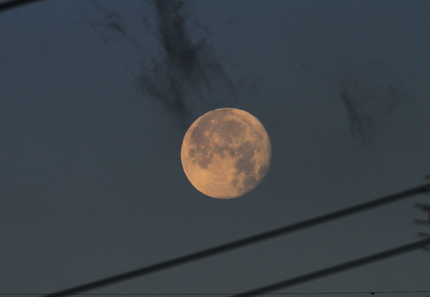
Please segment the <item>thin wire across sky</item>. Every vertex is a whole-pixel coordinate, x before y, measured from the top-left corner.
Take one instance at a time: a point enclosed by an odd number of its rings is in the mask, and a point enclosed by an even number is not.
[[[395,295],[406,295],[409,297],[413,294],[417,294],[430,293],[430,290],[395,290],[391,291],[331,291],[309,292],[268,292],[264,295],[277,296],[295,296],[305,295],[309,296],[328,295],[332,296],[337,295],[381,295],[386,294]],[[201,292],[199,293],[88,293],[76,294],[73,296],[228,296],[234,293],[229,293],[223,292],[213,293]],[[42,294],[38,293],[12,293],[0,293],[0,296],[38,296]]]
[[[217,246],[197,252],[141,268],[109,277],[73,287],[53,293],[42,296],[42,297],[53,296],[66,296],[76,294],[128,280],[171,268],[219,254],[236,249],[291,233],[347,216],[382,206],[421,194],[425,193],[430,191],[430,183],[423,185],[377,199],[310,219],[249,237]],[[424,245],[429,239],[425,239],[411,244],[416,245]]]
[[[388,258],[400,255],[424,247],[428,244],[430,244],[430,237],[428,238],[381,252],[347,262],[310,273],[264,286],[248,291],[230,296],[231,297],[235,297],[254,296],[266,294],[266,293],[290,287],[326,276],[344,271],[361,266],[376,262]]]
[[[20,7],[24,5],[25,5],[37,2],[43,1],[45,0],[10,0],[12,1],[8,1],[0,2],[0,12],[3,12],[12,9]]]

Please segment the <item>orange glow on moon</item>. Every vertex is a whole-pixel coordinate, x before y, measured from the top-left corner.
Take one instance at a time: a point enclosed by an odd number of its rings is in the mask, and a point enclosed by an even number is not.
[[[191,183],[197,190],[210,197],[226,199],[239,197],[251,191],[260,183],[267,173],[270,165],[271,155],[271,144],[265,128],[257,118],[245,111],[233,108],[220,108],[208,112],[197,119],[189,128],[184,137],[181,149],[181,159],[184,172]]]

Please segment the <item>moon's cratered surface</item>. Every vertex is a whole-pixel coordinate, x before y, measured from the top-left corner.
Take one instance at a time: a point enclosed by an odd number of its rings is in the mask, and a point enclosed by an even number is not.
[[[239,197],[254,189],[262,180],[268,172],[271,158],[271,144],[265,128],[257,118],[245,111],[233,108],[220,108],[208,112],[197,119],[189,128],[184,137],[181,150],[181,159],[184,172],[191,183],[197,190],[210,197],[226,199]]]

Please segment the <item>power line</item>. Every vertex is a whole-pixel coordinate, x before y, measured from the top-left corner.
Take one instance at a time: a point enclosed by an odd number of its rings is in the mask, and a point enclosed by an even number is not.
[[[1,3],[0,4],[0,12],[1,12],[12,9],[17,8],[21,6],[37,2],[43,1],[45,0],[10,0],[12,1],[8,1]]]
[[[430,293],[430,290],[398,290],[394,291],[344,291],[322,292],[268,292],[264,295],[277,295],[281,296],[294,295],[343,295],[360,294],[364,294],[368,295],[373,293],[374,294],[415,294]],[[75,296],[226,296],[234,294],[232,293],[88,293],[84,294],[75,294]],[[40,293],[0,293],[0,296],[36,296],[41,295]]]
[[[60,296],[75,295],[82,292],[87,291],[149,274],[170,268],[225,252],[270,239],[283,235],[314,226],[350,215],[404,199],[415,195],[424,193],[430,191],[430,183],[424,185],[367,202],[310,219],[294,224],[286,226],[225,244],[217,246],[197,252],[162,262],[127,272],[98,280],[42,296],[42,297],[53,296]]]
[[[258,288],[231,296],[232,297],[255,296],[265,294],[265,292],[269,292],[293,286],[302,283],[333,274],[375,262],[387,258],[396,256],[425,246],[430,243],[430,238],[426,238],[426,239],[418,241],[388,250],[361,258],[327,268],[303,275],[282,281]]]

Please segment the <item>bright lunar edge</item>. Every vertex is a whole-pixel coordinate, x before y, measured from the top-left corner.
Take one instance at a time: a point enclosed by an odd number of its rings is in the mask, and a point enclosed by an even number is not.
[[[271,144],[265,128],[257,118],[245,111],[233,108],[220,108],[208,112],[197,119],[190,127],[184,137],[181,150],[181,159],[184,172],[191,183],[197,190],[210,197],[226,199],[239,197],[253,190],[267,174],[270,165],[271,155]]]

